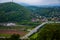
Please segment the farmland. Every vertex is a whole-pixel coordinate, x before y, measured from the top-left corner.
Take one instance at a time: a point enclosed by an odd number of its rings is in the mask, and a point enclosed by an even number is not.
[[[24,36],[27,32],[26,31],[14,30],[0,30],[0,37],[9,37],[13,34],[19,34],[20,36]]]
[[[9,37],[13,34],[20,34],[18,35],[23,36],[28,33],[27,28],[28,30],[28,26],[0,26],[0,37],[3,37],[1,36],[5,37]],[[30,29],[31,29],[31,28],[30,27]]]
[[[40,21],[39,23],[35,22],[36,23],[31,22],[29,23],[25,23],[19,24],[20,23],[15,24],[18,26],[6,26],[0,25],[0,37],[9,37],[13,34],[19,34],[21,37],[25,35],[30,31],[28,30],[33,30],[31,29],[36,28],[34,27],[40,24]]]
[[[9,37],[13,34],[20,34],[18,35],[23,36],[27,33],[28,33],[26,30],[27,25],[26,27],[22,26],[0,26],[0,37],[3,37],[1,36],[5,37]]]

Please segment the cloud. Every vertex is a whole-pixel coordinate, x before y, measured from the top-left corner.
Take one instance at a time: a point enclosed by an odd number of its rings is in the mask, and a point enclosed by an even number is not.
[[[60,4],[60,0],[12,0],[17,3],[26,3],[32,5],[45,5],[56,4]],[[0,2],[8,2],[13,1],[11,0],[0,0]]]
[[[12,0],[0,0],[0,3],[6,2],[10,2]]]

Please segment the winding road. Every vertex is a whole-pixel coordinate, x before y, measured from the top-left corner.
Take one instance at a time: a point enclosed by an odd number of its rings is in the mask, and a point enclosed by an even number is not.
[[[32,30],[27,34],[24,36],[20,38],[22,39],[26,39],[27,38],[38,31],[43,25],[51,23],[60,23],[60,22],[56,22],[48,21],[50,22],[45,22],[41,24]]]

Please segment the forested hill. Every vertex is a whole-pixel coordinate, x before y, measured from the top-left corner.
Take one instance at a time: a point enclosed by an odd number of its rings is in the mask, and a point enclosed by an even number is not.
[[[30,18],[31,13],[28,9],[24,7],[19,4],[11,2],[6,2],[8,3],[0,3],[0,22],[18,22],[26,20],[29,20]]]
[[[43,16],[48,17],[56,17],[54,16],[59,17],[60,15],[60,6],[39,6],[41,7],[33,6],[26,6],[27,8],[31,10],[34,14],[33,15]]]

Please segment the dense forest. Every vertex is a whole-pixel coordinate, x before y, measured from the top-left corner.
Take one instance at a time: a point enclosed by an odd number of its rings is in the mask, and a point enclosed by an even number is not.
[[[19,21],[29,20],[30,18],[31,13],[28,9],[23,6],[22,6],[19,4],[11,2],[6,2],[8,3],[0,3],[0,22],[21,22]]]

